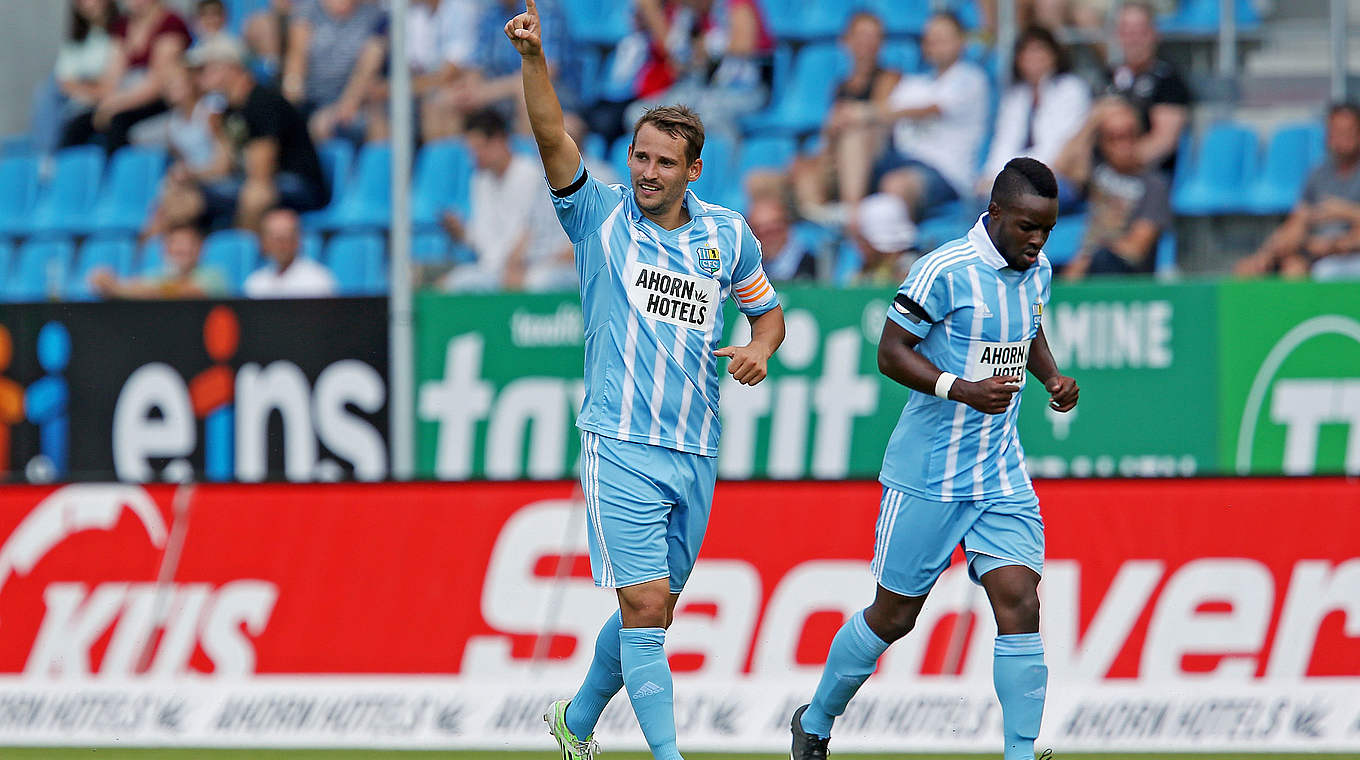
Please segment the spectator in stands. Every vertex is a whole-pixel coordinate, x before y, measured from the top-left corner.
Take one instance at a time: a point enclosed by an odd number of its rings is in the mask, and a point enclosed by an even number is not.
[[[195,44],[201,44],[220,35],[234,36],[227,30],[227,13],[223,0],[197,0],[192,27]]]
[[[278,204],[300,212],[322,208],[330,197],[318,156],[301,115],[278,91],[257,82],[244,67],[242,46],[228,38],[218,38],[195,49],[189,63],[199,69],[199,87],[222,100],[225,111],[221,118],[228,160],[204,170],[173,172],[168,180],[175,185],[164,194],[165,199],[176,198],[174,203],[162,203],[153,217],[166,226],[178,226],[204,218],[213,229],[234,224],[245,229],[257,229],[262,213]]]
[[[165,269],[162,274],[152,277],[120,279],[105,267],[91,272],[89,283],[92,290],[105,298],[118,299],[169,299],[218,297],[226,295],[227,289],[224,276],[217,270],[200,265],[200,258],[203,239],[199,228],[187,224],[171,227],[163,237]]]
[[[178,63],[190,40],[189,29],[181,17],[165,8],[161,0],[123,0],[128,17],[112,29],[117,42],[115,53],[98,88],[99,96],[94,108],[71,119],[65,126],[61,142],[62,146],[86,144],[98,140],[109,154],[127,144],[129,131],[135,123],[167,111],[169,106],[161,97],[164,77]]]
[[[1107,101],[1097,109],[1097,145],[1101,160],[1092,167],[1092,152],[1082,145],[1065,150],[1058,163],[1065,176],[1085,186],[1088,200],[1086,229],[1077,254],[1063,271],[1069,279],[1079,279],[1089,274],[1133,274],[1154,272],[1155,253],[1160,237],[1173,224],[1168,181],[1163,173],[1149,165],[1140,149],[1145,133],[1137,108],[1123,101]]]
[[[989,87],[986,75],[978,65],[961,59],[965,42],[964,29],[956,16],[947,12],[934,13],[926,25],[922,41],[923,58],[934,68],[929,74],[905,76],[890,94],[883,121],[893,124],[893,140],[874,172],[879,176],[878,189],[902,197],[916,220],[931,208],[969,195],[974,185],[976,163],[987,127]]]
[[[364,105],[380,72],[384,54],[385,13],[376,5],[365,0],[314,0],[299,6],[291,17],[282,82],[284,95],[307,117],[314,141],[321,142],[336,136],[356,142],[365,140]]]
[[[707,132],[724,134],[735,141],[740,137],[738,119],[765,106],[772,78],[774,42],[756,0],[637,0],[637,12],[650,43],[648,57],[639,73],[642,97],[629,108],[623,122],[630,127],[647,107],[668,103],[685,103],[702,114]]]
[[[452,238],[473,248],[476,262],[453,268],[443,281],[450,290],[547,290],[572,288],[576,281],[572,247],[556,221],[537,158],[516,154],[511,149],[507,120],[497,112],[489,109],[472,114],[467,121],[466,139],[476,164],[471,185],[471,217],[465,221],[453,212],[446,212],[442,223]]]
[[[66,38],[59,49],[52,77],[43,81],[36,90],[33,104],[32,133],[35,150],[43,156],[52,153],[60,142],[65,123],[78,116],[89,113],[104,95],[104,76],[117,52],[113,29],[121,28],[122,22],[115,0],[76,0],[71,7]]]
[[[282,62],[286,56],[289,37],[288,30],[291,25],[296,6],[309,0],[270,0],[269,7],[246,18],[243,30],[244,41],[259,73],[271,84],[279,84]]]
[[[854,279],[860,284],[895,285],[903,280],[916,256],[917,229],[911,218],[907,205],[901,197],[888,193],[875,193],[862,202],[858,214],[859,222],[851,237],[860,251],[862,259],[861,269]]]
[[[248,298],[309,298],[333,296],[338,288],[333,275],[324,265],[299,255],[301,243],[300,221],[296,212],[288,208],[276,207],[263,215],[259,232],[259,247],[269,263],[246,277],[243,290]]]
[[[1158,58],[1158,37],[1154,7],[1141,0],[1130,0],[1121,4],[1117,18],[1116,35],[1123,52],[1123,62],[1110,70],[1108,93],[1120,96],[1134,105],[1140,116],[1144,133],[1137,146],[1139,155],[1145,165],[1158,168],[1169,173],[1173,170],[1181,136],[1189,124],[1191,95],[1182,77],[1171,63]]]
[[[161,146],[169,151],[173,161],[163,181],[159,202],[143,229],[142,240],[164,234],[171,221],[195,219],[202,213],[201,197],[196,191],[196,183],[207,178],[221,177],[230,170],[230,155],[221,122],[224,103],[220,96],[203,96],[192,71],[182,66],[176,66],[165,79],[164,98],[171,106],[171,112],[141,123],[132,130],[130,137],[134,144]],[[186,201],[194,204],[188,208],[183,205]]]
[[[846,209],[853,209],[868,191],[873,159],[881,150],[887,131],[877,116],[887,110],[887,100],[901,76],[900,72],[883,68],[878,60],[884,36],[883,22],[869,11],[859,11],[852,16],[840,43],[849,55],[851,63],[849,75],[837,85],[834,102],[822,132],[822,147],[814,154],[797,159],[793,168],[793,178],[799,209],[803,216],[818,222],[834,216],[825,205],[833,196]]]
[[[1316,279],[1360,278],[1360,106],[1348,103],[1333,106],[1329,112],[1326,137],[1327,159],[1307,177],[1300,199],[1283,224],[1270,235],[1255,254],[1240,261],[1235,269],[1239,275],[1257,275],[1275,271],[1287,276],[1304,276],[1311,272]]]
[[[407,47],[412,93],[422,141],[427,142],[461,134],[464,115],[455,99],[459,84],[476,69],[477,29],[481,11],[473,0],[412,0],[407,15]],[[389,138],[387,83],[380,78],[372,88],[368,101],[368,139],[385,140]],[[391,66],[387,34],[380,35],[387,65]]]
[[[995,178],[1010,159],[1021,156],[1030,157],[1050,165],[1086,121],[1090,107],[1090,93],[1086,83],[1071,73],[1067,53],[1048,29],[1034,25],[1023,32],[1016,44],[1011,85],[1001,99],[989,154],[976,187],[979,197],[988,193]]]
[[[768,195],[753,198],[746,213],[747,223],[761,246],[764,271],[770,279],[777,282],[784,281],[814,280],[817,275],[817,265],[816,254],[804,239],[794,233],[789,206],[781,197]]]

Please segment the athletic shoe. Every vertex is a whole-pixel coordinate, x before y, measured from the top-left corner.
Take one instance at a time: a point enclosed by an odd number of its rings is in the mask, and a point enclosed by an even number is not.
[[[577,738],[567,727],[565,721],[565,713],[570,700],[555,700],[549,707],[544,716],[549,732],[557,741],[562,752],[562,760],[594,760],[599,747],[591,735],[583,739]]]
[[[790,756],[791,760],[825,760],[828,755],[829,738],[822,738],[803,731],[801,718],[810,705],[803,705],[796,710],[791,719],[792,745]]]

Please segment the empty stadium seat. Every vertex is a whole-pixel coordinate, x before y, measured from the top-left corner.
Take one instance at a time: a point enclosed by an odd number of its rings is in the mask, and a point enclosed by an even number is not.
[[[229,292],[233,294],[240,292],[246,275],[257,267],[259,256],[257,240],[253,234],[245,231],[232,229],[214,232],[204,241],[200,258],[201,265],[207,268],[214,269],[223,275]]]
[[[881,49],[878,58],[879,64],[885,68],[908,74],[919,73],[924,69],[919,44],[913,40],[907,40],[892,40],[885,42]]]
[[[1162,31],[1189,34],[1217,34],[1221,21],[1221,0],[1182,0],[1176,11],[1158,20],[1158,26]],[[1236,23],[1239,29],[1255,29],[1261,26],[1261,18],[1251,0],[1236,0],[1234,7]]]
[[[21,156],[28,156],[33,154],[34,148],[32,136],[26,133],[9,135],[0,138],[0,157]]]
[[[628,168],[628,155],[633,135],[629,133],[616,138],[608,153],[608,160],[610,165],[625,183],[631,175]]]
[[[133,240],[129,237],[119,236],[115,237],[93,239],[86,242],[80,247],[75,265],[71,267],[66,280],[63,297],[68,300],[92,300],[96,297],[89,287],[89,275],[97,269],[108,269],[120,278],[129,276],[133,271],[136,248]]]
[[[304,227],[311,229],[328,229],[334,212],[348,188],[354,156],[354,148],[350,142],[339,139],[327,141],[318,147],[318,154],[324,175],[331,189],[331,199],[327,206],[319,210],[303,213],[302,220]]]
[[[451,207],[466,218],[470,212],[470,181],[473,168],[473,159],[465,144],[458,140],[442,140],[426,144],[417,155],[413,180],[412,205],[412,224],[417,229],[430,229],[438,226],[442,212]]]
[[[0,235],[17,234],[27,229],[29,219],[38,195],[38,162],[34,156],[8,156],[0,159]]]
[[[633,3],[629,0],[563,0],[561,6],[568,33],[573,41],[594,45],[613,46],[632,31]]]
[[[774,100],[766,109],[743,120],[744,131],[748,134],[804,134],[820,130],[832,101],[836,84],[843,78],[848,68],[848,60],[833,42],[808,45],[798,52],[788,85],[783,91],[776,93]]]
[[[6,299],[12,301],[41,301],[58,297],[62,293],[73,258],[74,246],[68,238],[54,238],[29,239],[19,250],[12,275],[4,285]]]
[[[1285,214],[1298,202],[1305,179],[1321,159],[1322,127],[1312,123],[1285,126],[1278,129],[1271,138],[1266,151],[1262,171],[1248,187],[1244,201],[1248,211],[1258,214]]]
[[[384,241],[377,233],[369,232],[341,233],[333,238],[326,247],[325,262],[335,276],[339,289],[339,294],[343,296],[374,295],[384,292],[387,286],[387,273]]]
[[[1085,232],[1087,221],[1086,213],[1061,215],[1043,248],[1044,253],[1055,267],[1064,265],[1075,257]]]
[[[1254,177],[1257,160],[1257,139],[1255,133],[1240,124],[1222,122],[1212,126],[1200,139],[1193,160],[1183,184],[1172,190],[1172,206],[1176,213],[1188,215],[1208,215],[1246,211],[1244,187]],[[1178,162],[1186,159],[1183,155]]]
[[[1177,259],[1178,245],[1174,229],[1164,231],[1159,240],[1155,255],[1154,273],[1160,277],[1174,276],[1177,272]]]
[[[832,39],[840,35],[856,5],[842,0],[764,0],[763,5],[765,19],[776,38],[793,42],[803,42]]]
[[[388,143],[367,143],[360,149],[353,177],[322,227],[328,229],[381,228],[386,227],[390,218],[392,149]]]
[[[167,162],[167,152],[159,148],[128,146],[116,151],[110,163],[107,180],[88,223],[73,228],[82,231],[134,233],[142,227],[154,203]]]
[[[78,146],[61,150],[56,154],[52,180],[42,188],[26,228],[28,232],[36,234],[55,233],[84,228],[90,216],[99,193],[100,181],[104,166],[104,152],[96,146]]]
[[[740,192],[740,177],[735,177],[735,146],[731,140],[720,134],[711,134],[706,137],[701,155],[703,162],[702,171],[698,180],[690,184],[690,188],[703,201],[720,205],[727,205],[733,201],[733,192]]]
[[[932,0],[868,0],[860,6],[875,13],[884,22],[884,31],[889,35],[920,35],[932,11]]]
[[[436,265],[452,263],[450,251],[450,239],[441,231],[429,231],[415,234],[412,239],[411,258],[414,263],[425,265]]]
[[[10,281],[13,264],[13,255],[14,257],[13,245],[8,239],[0,238],[0,300],[5,300],[6,296],[5,290],[6,284]]]
[[[163,272],[164,260],[163,244],[161,238],[153,238],[146,241],[142,246],[132,270],[136,276],[147,277],[159,276]]]
[[[322,257],[323,240],[320,234],[312,231],[304,231],[301,236],[299,256],[319,262]]]
[[[260,11],[267,10],[270,4],[270,0],[225,0],[225,6],[229,30],[239,38],[242,34],[246,20],[252,15]]]

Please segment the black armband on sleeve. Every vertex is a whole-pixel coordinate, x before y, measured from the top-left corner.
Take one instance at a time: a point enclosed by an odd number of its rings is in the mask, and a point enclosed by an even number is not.
[[[899,293],[895,298],[893,302],[893,308],[903,315],[909,320],[917,324],[924,322],[930,324],[934,324],[935,320],[931,319],[925,309],[914,301],[904,294]]]
[[[572,195],[583,187],[589,177],[588,170],[583,170],[581,176],[566,187],[561,189],[550,188],[551,193],[556,197],[561,198]]]

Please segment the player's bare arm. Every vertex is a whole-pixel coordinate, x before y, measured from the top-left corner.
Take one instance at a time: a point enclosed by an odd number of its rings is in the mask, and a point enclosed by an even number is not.
[[[755,385],[766,377],[768,360],[783,341],[785,334],[785,328],[782,307],[776,307],[760,315],[748,318],[752,331],[751,341],[746,346],[730,346],[719,348],[714,352],[715,356],[730,358],[727,370],[738,382],[747,385]]]
[[[878,364],[880,372],[891,379],[915,391],[932,395],[943,372],[915,349],[922,340],[891,320],[886,320],[878,351]],[[948,400],[963,403],[985,414],[1000,414],[1006,411],[1014,394],[1019,391],[1019,376],[998,376],[972,382],[957,377],[948,391]]]
[[[513,17],[505,26],[504,32],[521,56],[522,78],[529,122],[545,169],[546,177],[552,188],[561,189],[570,185],[580,164],[581,156],[579,149],[566,131],[561,107],[552,84],[542,44],[540,19],[534,0],[526,0],[526,11]]]
[[[1079,387],[1073,378],[1061,375],[1053,357],[1042,327],[1040,327],[1032,343],[1027,368],[1044,386],[1051,396],[1049,406],[1057,412],[1066,412],[1075,407],[1078,401]]]

